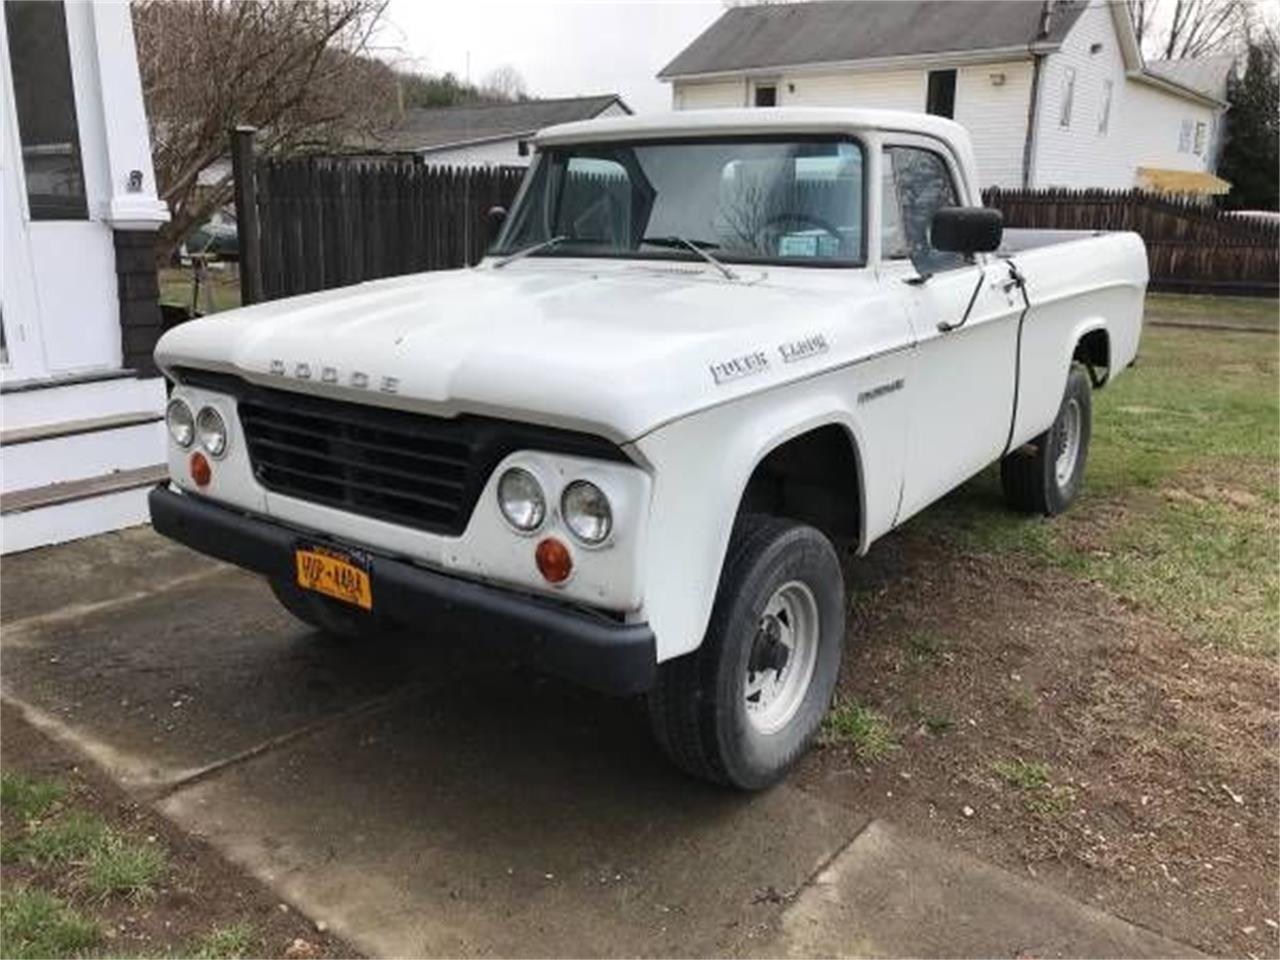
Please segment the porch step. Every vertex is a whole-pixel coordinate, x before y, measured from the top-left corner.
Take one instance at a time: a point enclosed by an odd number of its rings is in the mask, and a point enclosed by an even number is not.
[[[5,430],[0,443],[0,496],[81,481],[151,466],[164,460],[166,453],[166,428],[160,415],[145,411]]]
[[[60,505],[78,502],[117,493],[155,485],[168,477],[168,466],[161,463],[128,470],[122,470],[99,476],[20,490],[0,494],[0,516],[8,516]]]
[[[144,524],[149,520],[148,502],[149,484],[118,490],[84,499],[72,500],[4,515],[0,525],[0,553],[7,555],[44,546],[57,544]]]
[[[163,379],[158,377],[144,379],[115,377],[84,382],[57,381],[4,392],[0,399],[5,434],[36,427],[44,427],[147,412],[162,417],[167,398]]]
[[[97,417],[24,427],[0,431],[0,447],[36,442],[64,437],[80,435],[157,422],[163,419],[163,414],[152,410],[142,410]]]

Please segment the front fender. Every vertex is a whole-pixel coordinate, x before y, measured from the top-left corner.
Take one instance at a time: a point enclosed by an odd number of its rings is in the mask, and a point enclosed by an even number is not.
[[[860,491],[860,550],[892,526],[901,488],[905,400],[900,392],[866,408],[856,404],[857,386],[882,380],[887,359],[844,368],[780,390],[765,391],[693,414],[643,436],[632,445],[637,456],[651,467],[654,480],[643,568],[646,617],[655,634],[659,662],[687,653],[700,646],[711,612],[729,539],[744,491],[756,466],[778,445],[819,427],[835,424],[846,430],[852,440],[859,476],[849,477],[849,492]]]

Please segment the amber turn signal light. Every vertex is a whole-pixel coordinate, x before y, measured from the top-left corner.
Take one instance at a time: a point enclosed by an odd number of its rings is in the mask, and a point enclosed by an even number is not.
[[[191,455],[189,462],[189,468],[190,476],[197,486],[204,487],[210,483],[212,474],[210,464],[204,453],[196,452]]]
[[[558,584],[566,581],[572,570],[572,557],[566,545],[557,538],[545,538],[537,544],[535,558],[538,569],[547,581],[553,584]]]

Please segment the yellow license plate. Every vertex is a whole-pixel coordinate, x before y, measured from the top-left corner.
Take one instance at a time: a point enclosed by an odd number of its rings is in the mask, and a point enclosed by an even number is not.
[[[297,547],[295,554],[298,586],[368,610],[372,609],[371,583],[367,565],[348,554],[320,546]]]

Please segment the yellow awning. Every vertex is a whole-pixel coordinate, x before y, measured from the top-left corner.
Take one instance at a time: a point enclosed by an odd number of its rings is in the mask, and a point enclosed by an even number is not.
[[[1210,173],[1202,171],[1189,171],[1158,168],[1137,167],[1136,185],[1140,188],[1163,193],[1220,195],[1229,192],[1231,188],[1230,183]]]

